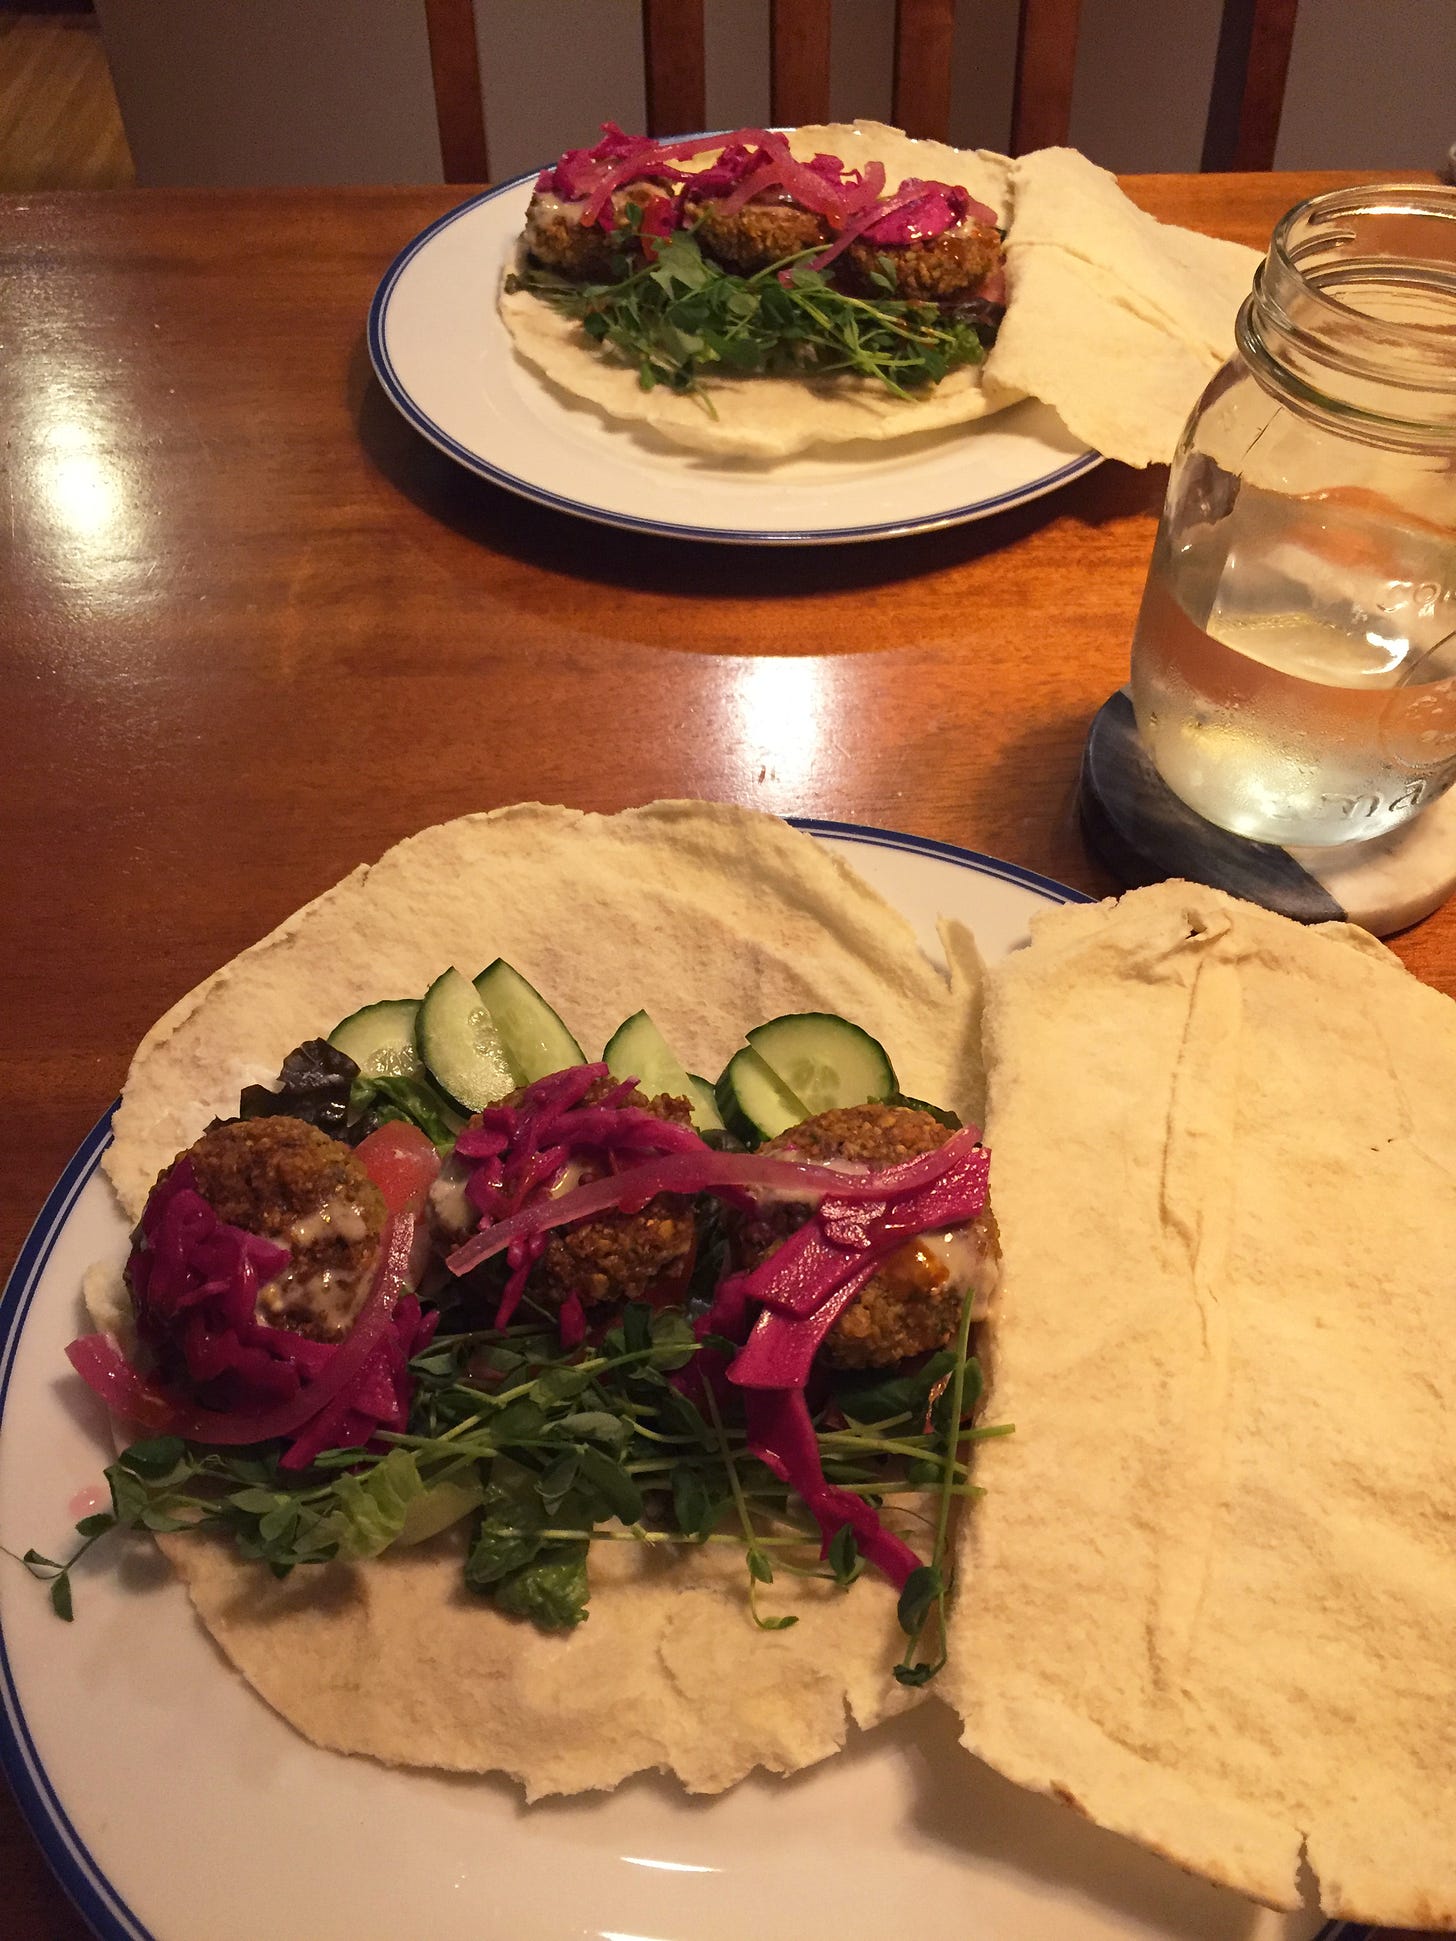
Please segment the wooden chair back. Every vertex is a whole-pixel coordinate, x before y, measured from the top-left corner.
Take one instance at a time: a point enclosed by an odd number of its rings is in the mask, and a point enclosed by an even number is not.
[[[1202,161],[1204,170],[1272,168],[1298,0],[1225,0]],[[1070,125],[1081,0],[1020,0],[1010,147],[1015,154],[1066,142]],[[445,180],[452,183],[485,181],[488,167],[473,0],[424,0]],[[704,0],[641,0],[648,133],[665,135],[703,128],[706,118]],[[949,134],[955,0],[896,0],[891,120],[912,135],[945,140]],[[831,0],[770,0],[770,94],[772,122],[786,127],[829,117]]]
[[[1202,154],[1204,171],[1267,170],[1273,166],[1299,0],[1224,0],[1211,100]]]
[[[444,181],[448,183],[476,183],[488,180],[489,168],[476,25],[473,0],[424,0]]]
[[[661,135],[702,127],[706,121],[703,0],[642,0],[648,133]],[[891,115],[893,122],[913,134],[945,138],[949,128],[952,41],[956,0],[896,0]],[[827,120],[830,112],[830,46],[831,0],[770,0],[770,119],[775,125],[788,126]]]
[[[1224,0],[1201,159],[1203,171],[1267,170],[1273,167],[1299,0]],[[1013,155],[1067,142],[1070,121],[1081,0],[1021,0],[1010,147]]]

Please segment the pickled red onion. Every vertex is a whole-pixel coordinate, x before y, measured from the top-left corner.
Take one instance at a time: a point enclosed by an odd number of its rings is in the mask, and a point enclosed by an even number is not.
[[[876,1201],[899,1196],[941,1175],[977,1138],[973,1129],[967,1129],[931,1152],[877,1173],[856,1174],[772,1155],[719,1153],[703,1145],[697,1152],[672,1153],[580,1187],[557,1197],[533,1202],[474,1236],[449,1256],[446,1264],[453,1275],[464,1275],[517,1239],[571,1223],[612,1208],[637,1211],[659,1192],[686,1194],[734,1190],[778,1191],[801,1201],[829,1196],[836,1202]]]
[[[346,1339],[334,1350],[324,1368],[287,1402],[260,1410],[224,1412],[180,1405],[155,1388],[127,1362],[115,1340],[104,1334],[89,1335],[69,1344],[65,1352],[77,1372],[113,1411],[156,1434],[171,1433],[190,1441],[221,1446],[245,1445],[294,1434],[332,1401],[363,1368],[367,1358],[387,1328],[407,1275],[414,1230],[413,1217],[397,1215],[385,1230],[371,1290]]]
[[[802,1388],[771,1391],[750,1391],[746,1397],[747,1449],[799,1495],[821,1529],[821,1556],[839,1530],[847,1524],[853,1531],[862,1554],[900,1590],[922,1561],[903,1540],[885,1527],[872,1507],[863,1499],[829,1484],[823,1474],[813,1423]]]
[[[647,142],[647,153],[639,152],[610,166],[587,195],[587,206],[581,217],[582,225],[589,226],[598,223],[613,194],[630,183],[653,176],[665,181],[683,181],[683,172],[668,165],[711,148],[723,147],[722,135],[670,143]],[[746,130],[741,132],[751,138],[761,135],[762,131]]]
[[[811,260],[810,267],[820,272],[854,241],[862,237],[892,247],[928,240],[969,219],[994,227],[995,213],[959,186],[907,177],[895,192],[881,204],[861,210],[828,250]],[[907,220],[923,204],[919,221]]]
[[[794,1232],[724,1297],[728,1301],[757,1304],[761,1310],[744,1347],[728,1369],[728,1380],[738,1387],[754,1389],[801,1387],[807,1381],[812,1359],[834,1319],[877,1270],[915,1234],[969,1224],[984,1210],[990,1157],[979,1145],[967,1150],[963,1144],[939,1178],[895,1201],[861,1206],[846,1220],[848,1209],[825,1198],[816,1217]]]
[[[723,1282],[708,1319],[709,1330],[746,1315],[751,1302],[761,1306],[747,1341],[726,1370],[726,1379],[743,1393],[750,1451],[796,1491],[818,1522],[825,1552],[836,1531],[848,1524],[865,1556],[901,1589],[920,1561],[906,1544],[883,1526],[870,1504],[826,1483],[804,1390],[817,1352],[838,1317],[859,1294],[881,1264],[915,1232],[970,1222],[984,1211],[990,1162],[985,1150],[958,1133],[935,1151],[952,1156],[938,1176],[897,1197],[855,1204],[825,1199],[817,1213],[753,1270]]]
[[[808,165],[799,161],[781,141],[752,172],[743,177],[722,202],[719,213],[726,218],[737,214],[747,203],[770,188],[781,187],[803,208],[824,217],[837,229],[876,200],[884,180],[883,165],[873,164],[863,177],[856,171],[846,172],[836,158],[821,156]],[[692,194],[697,184],[690,176],[684,186],[684,194]],[[824,163],[833,163],[837,177],[829,175]]]
[[[839,233],[832,244],[823,252],[809,260],[808,267],[817,272],[824,269],[865,232],[921,198],[918,184],[907,193],[902,184],[902,188],[889,197],[884,203],[860,210]]]

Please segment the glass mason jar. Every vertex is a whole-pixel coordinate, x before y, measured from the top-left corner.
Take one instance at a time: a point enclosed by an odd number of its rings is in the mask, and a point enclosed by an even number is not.
[[[1416,185],[1337,190],[1301,204],[1281,219],[1236,324],[1237,355],[1211,382],[1184,433],[1175,458],[1132,651],[1132,691],[1140,734],[1165,782],[1204,818],[1239,834],[1281,844],[1332,845],[1373,837],[1399,826],[1456,781],[1456,190]]]

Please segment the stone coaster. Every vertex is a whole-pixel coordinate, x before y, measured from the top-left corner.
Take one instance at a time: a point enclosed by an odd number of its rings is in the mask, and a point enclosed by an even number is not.
[[[1094,718],[1084,752],[1080,791],[1080,815],[1089,844],[1112,873],[1130,887],[1178,876],[1208,884],[1303,922],[1350,920],[1382,937],[1428,916],[1456,890],[1456,790],[1449,792],[1404,827],[1360,844],[1286,848],[1242,837],[1215,826],[1186,805],[1163,783],[1138,735],[1129,691],[1114,693]]]

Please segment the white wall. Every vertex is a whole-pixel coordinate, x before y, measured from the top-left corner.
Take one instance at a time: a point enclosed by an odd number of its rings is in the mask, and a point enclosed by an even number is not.
[[[141,183],[431,181],[440,178],[422,0],[96,0]],[[1456,140],[1456,0],[1302,0],[1278,154],[1279,167],[1434,168]],[[514,175],[589,137],[605,117],[640,128],[643,115],[639,0],[475,0],[493,175]],[[1070,138],[1097,161],[1124,171],[1198,168],[1221,0],[1085,0]],[[959,0],[952,138],[970,145],[1006,145],[1018,0]],[[707,0],[709,126],[746,124],[767,117],[768,0]],[[889,116],[893,0],[834,0],[832,113]]]
[[[414,0],[95,0],[139,183],[148,186],[440,181],[441,169],[423,7]]]
[[[1221,12],[1218,0],[1083,0],[1070,141],[1107,167],[1128,173],[1199,169]]]
[[[1276,159],[1278,167],[1437,167],[1456,140],[1456,0],[1302,0]]]

